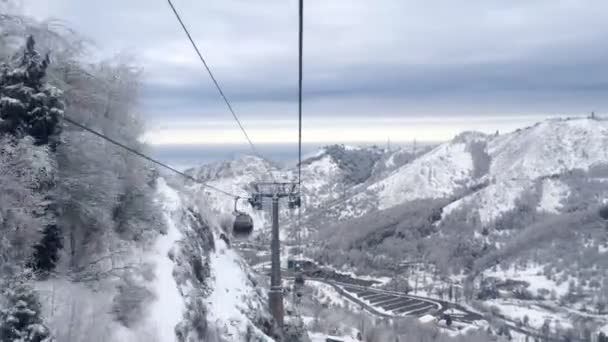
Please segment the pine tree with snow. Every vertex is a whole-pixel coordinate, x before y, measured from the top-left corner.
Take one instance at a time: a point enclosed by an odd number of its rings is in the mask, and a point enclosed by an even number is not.
[[[0,73],[0,135],[9,134],[19,138],[28,135],[34,137],[36,145],[48,145],[53,149],[58,145],[60,128],[59,119],[63,112],[63,105],[60,91],[44,81],[50,59],[48,53],[43,58],[35,49],[35,41],[31,35],[27,40],[26,46],[22,56],[18,62],[2,65]]]
[[[56,224],[48,224],[43,231],[42,238],[34,247],[33,261],[32,268],[38,271],[42,275],[47,272],[54,269],[59,259],[59,250],[63,248],[63,238],[61,230]]]
[[[59,121],[60,117],[63,113],[63,105],[60,91],[46,82],[45,78],[50,59],[47,53],[43,58],[35,49],[35,41],[31,35],[27,40],[23,55],[11,65],[3,65],[0,74],[0,136],[9,136],[16,140],[29,136],[33,138],[35,146],[48,146],[49,153],[55,151],[59,141],[60,128]],[[58,250],[62,248],[62,240],[60,228],[55,224],[57,213],[53,206],[53,202],[50,190],[54,187],[54,177],[51,170],[42,177],[33,181],[32,188],[43,195],[45,206],[43,215],[49,223],[41,229],[43,237],[34,247],[34,253],[31,267],[43,273],[53,269],[58,259]]]
[[[7,308],[0,311],[0,341],[13,342],[52,342],[53,340],[47,327],[42,323],[41,314],[41,305],[37,295],[31,286],[23,283],[16,283],[6,289],[3,294]]]

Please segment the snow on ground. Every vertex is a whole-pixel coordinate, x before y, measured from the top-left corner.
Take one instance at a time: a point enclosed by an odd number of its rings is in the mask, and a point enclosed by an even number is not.
[[[181,321],[185,307],[183,299],[173,276],[174,263],[168,256],[171,250],[182,237],[182,235],[172,215],[181,205],[181,201],[176,191],[168,186],[162,177],[157,183],[157,190],[161,199],[161,204],[164,210],[163,215],[166,221],[167,233],[158,237],[152,251],[145,258],[155,266],[155,277],[151,284],[151,288],[155,296],[155,300],[147,311],[149,315],[147,319],[149,326],[154,327],[157,333],[153,334],[159,342],[171,342],[175,341],[175,327]]]
[[[313,292],[313,296],[321,303],[326,303],[331,306],[335,306],[344,307],[344,308],[349,307],[350,303],[345,297],[341,296],[335,288],[330,285],[317,281],[308,279],[306,283],[308,287],[309,286],[315,289],[317,293]]]
[[[111,313],[112,300],[107,300],[115,295],[115,287],[110,284],[95,290],[80,283],[71,282],[67,279],[51,279],[35,283],[35,287],[39,295],[43,310],[42,314],[46,323],[57,341],[71,341],[75,342],[96,340],[113,341],[137,341],[128,329],[116,322]]]
[[[265,310],[260,307],[261,303],[253,300],[257,295],[254,288],[245,271],[243,262],[236,252],[228,247],[222,240],[216,240],[216,251],[210,254],[211,282],[212,292],[206,299],[208,306],[208,321],[217,326],[223,336],[229,336],[233,341],[241,340],[246,333],[247,327],[250,323],[246,313],[253,311],[260,311]]]
[[[422,324],[435,323],[437,320],[438,319],[434,316],[428,314],[418,318],[418,321]]]
[[[539,265],[527,267],[525,270],[517,269],[513,266],[506,270],[498,269],[495,271],[488,271],[484,272],[484,276],[489,277],[495,277],[502,280],[510,279],[520,281],[526,281],[531,285],[527,288],[534,294],[537,294],[540,289],[550,290],[548,291],[555,290],[557,296],[559,297],[568,293],[568,282],[565,281],[558,285],[555,281],[548,279],[543,273],[543,268]]]
[[[117,293],[114,279],[103,280],[93,285],[70,281],[66,279],[51,279],[37,283],[36,287],[40,293],[46,319],[55,337],[61,341],[101,341],[123,342],[153,340],[159,342],[175,342],[175,327],[183,318],[184,303],[173,276],[173,263],[168,256],[170,250],[181,237],[178,225],[172,216],[172,212],[179,209],[181,204],[179,195],[160,178],[157,185],[157,196],[162,207],[167,229],[166,234],[158,236],[156,241],[150,250],[142,251],[133,247],[132,255],[125,255],[118,261],[123,263],[138,262],[154,265],[154,279],[145,285],[154,295],[142,318],[128,328],[116,321],[113,314],[112,299]]]
[[[373,308],[378,312],[385,315],[394,316],[394,313],[390,311],[388,311],[379,306],[377,306],[369,301],[363,298],[358,297],[356,293],[351,292],[344,289],[344,291],[357,298],[362,302]]]
[[[540,211],[544,211],[550,213],[557,213],[562,206],[562,200],[568,197],[569,193],[568,186],[562,182],[558,180],[552,179],[544,179],[542,185],[542,193],[541,198],[539,202],[538,209]]]
[[[526,315],[528,318],[528,325],[533,328],[539,330],[546,321],[550,321],[550,326],[552,330],[559,326],[561,328],[571,328],[572,326],[569,318],[565,314],[557,312],[553,312],[526,301],[522,301],[511,299],[494,299],[485,301],[488,306],[496,306],[500,311],[500,313],[513,320],[524,322]]]
[[[335,340],[346,342],[358,342],[357,340],[351,337],[345,336],[333,336],[321,333],[311,332],[308,334],[311,341],[312,342],[326,342],[327,338],[331,338]]]
[[[594,164],[608,161],[608,151],[605,147],[608,143],[608,121],[581,118],[579,119],[563,119],[547,120],[525,129],[497,137],[488,144],[488,152],[492,158],[490,173],[498,178],[504,179],[513,178],[536,178],[542,176],[561,173],[567,170],[578,169],[587,169]]]
[[[506,180],[491,184],[480,190],[472,194],[450,204],[444,208],[443,213],[444,217],[457,209],[461,208],[466,205],[472,205],[473,208],[478,211],[482,224],[488,224],[500,217],[504,213],[515,208],[515,203],[522,193],[532,185],[532,181],[520,180]]]
[[[531,127],[495,137],[483,137],[487,144],[486,151],[491,158],[490,166],[487,177],[494,182],[486,188],[448,206],[447,210],[452,210],[466,203],[481,203],[479,210],[482,221],[486,223],[496,218],[506,211],[513,208],[515,201],[529,185],[531,180],[576,169],[588,169],[594,165],[608,162],[608,150],[604,148],[608,143],[608,121],[584,119],[572,119],[570,120],[547,120]],[[464,139],[457,139],[440,145],[424,155],[397,169],[385,178],[369,186],[370,193],[377,194],[379,200],[378,209],[386,209],[414,199],[446,197],[453,194],[455,190],[473,182],[473,161],[466,139],[479,139],[474,136],[464,136]],[[559,181],[548,180],[543,183],[543,193],[539,209],[553,213],[560,208],[560,199],[567,195],[567,190]],[[360,216],[354,208],[346,208],[341,217]],[[354,202],[362,198],[352,198]]]
[[[337,199],[342,193],[344,189],[337,189],[342,172],[331,156],[326,155],[321,158],[303,166],[302,171],[302,190],[304,205],[303,207],[315,208],[319,207],[321,203]]]
[[[471,155],[467,150],[467,144],[462,141],[443,144],[421,157],[414,160],[398,169],[389,176],[381,181],[372,185],[370,190],[379,192],[380,204],[378,209],[386,209],[414,199],[427,198],[436,198],[451,195],[455,189],[461,186],[463,182],[470,178],[473,167]]]
[[[386,160],[385,165],[386,168],[391,168],[395,166],[395,162],[394,159],[395,155],[394,153]]]

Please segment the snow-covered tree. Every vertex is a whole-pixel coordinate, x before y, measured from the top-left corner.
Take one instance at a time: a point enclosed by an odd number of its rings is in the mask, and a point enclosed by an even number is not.
[[[26,46],[22,56],[18,62],[3,65],[0,75],[0,134],[9,134],[19,138],[28,135],[34,137],[36,145],[49,145],[53,150],[58,143],[60,129],[59,120],[63,112],[63,106],[58,89],[49,85],[44,80],[50,61],[49,55],[42,57],[35,49],[35,40],[30,36],[27,40]]]
[[[55,223],[57,214],[54,205],[52,190],[55,182],[55,164],[52,154],[59,142],[60,125],[59,120],[64,111],[60,91],[48,83],[45,78],[50,61],[48,54],[43,58],[36,50],[33,37],[29,36],[21,57],[2,65],[0,73],[0,135],[6,137],[2,153],[9,154],[8,150],[13,149],[13,158],[25,158],[22,168],[37,170],[31,179],[21,179],[25,186],[41,197],[38,202],[28,207],[22,207],[21,210],[34,210],[33,215],[44,219],[47,224],[35,227],[28,227],[29,230],[42,232],[43,238],[36,242],[31,267],[45,272],[53,269],[58,257],[58,251],[62,245],[59,229]],[[10,146],[27,144],[30,140],[33,144],[26,149],[15,149]],[[24,250],[31,251],[32,245],[28,245]],[[39,152],[32,156],[30,150]],[[44,162],[44,167],[39,167],[40,161]]]
[[[13,342],[49,342],[53,341],[49,330],[43,323],[41,317],[41,311],[42,307],[36,293],[31,286],[21,282],[10,285],[4,292],[3,295],[5,309],[0,310],[0,341]]]
[[[159,229],[158,210],[153,202],[154,173],[151,167],[138,157],[74,127],[68,126],[63,133],[62,142],[57,151],[58,166],[59,172],[57,186],[59,197],[58,205],[62,212],[61,223],[65,235],[70,267],[83,271],[91,261],[104,257],[107,263],[94,265],[106,269],[112,266],[113,259],[119,264],[121,259],[119,254],[124,241],[148,241]],[[128,65],[125,59],[116,59],[91,68],[75,65],[67,65],[69,77],[60,72],[56,76],[66,89],[66,115],[127,145],[140,149],[145,148],[137,139],[142,132],[142,127],[135,110],[139,71]]]
[[[40,229],[46,222],[46,217],[37,213],[44,210],[43,197],[37,190],[37,179],[44,178],[50,167],[45,147],[34,145],[32,138],[16,139],[12,137],[0,138],[0,190],[0,242],[0,279],[16,275],[23,269],[33,253],[32,247],[40,240],[41,234]]]

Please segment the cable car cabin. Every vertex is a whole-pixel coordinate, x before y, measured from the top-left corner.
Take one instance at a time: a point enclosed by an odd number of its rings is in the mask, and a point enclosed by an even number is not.
[[[242,212],[236,212],[235,215],[235,219],[233,225],[233,235],[238,238],[246,238],[252,233],[253,229],[253,221],[250,215]]]
[[[253,220],[251,216],[243,212],[238,210],[237,205],[240,197],[236,197],[234,204],[234,211],[235,219],[233,225],[233,235],[237,238],[246,238],[252,233],[253,229]]]

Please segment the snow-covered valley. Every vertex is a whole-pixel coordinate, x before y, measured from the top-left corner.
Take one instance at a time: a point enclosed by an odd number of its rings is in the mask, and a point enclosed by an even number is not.
[[[403,152],[384,151],[379,158],[367,153],[375,170],[354,182],[349,163],[359,163],[360,155],[348,159],[354,148],[333,147],[322,151],[303,164],[303,224],[309,257],[363,274],[391,278],[391,265],[421,257],[398,237],[412,234],[410,229],[429,229],[423,236],[411,235],[422,243],[434,238],[439,249],[427,246],[431,253],[425,257],[441,269],[456,273],[449,281],[435,271],[427,276],[436,280],[418,286],[421,294],[433,299],[438,296],[436,288],[445,288],[454,283],[461,287],[474,286],[476,293],[488,284],[482,278],[496,278],[498,287],[503,283],[520,282],[533,297],[526,303],[512,298],[514,290],[498,291],[495,299],[482,299],[480,304],[489,314],[496,309],[515,323],[526,314],[511,314],[509,307],[534,306],[544,318],[540,325],[530,324],[540,334],[546,319],[551,320],[550,331],[571,331],[585,316],[599,326],[606,323],[602,303],[606,298],[601,285],[606,280],[605,263],[599,259],[607,243],[597,212],[607,196],[605,165],[608,165],[608,153],[603,147],[608,138],[608,121],[585,118],[548,120],[507,134],[489,135],[467,132],[414,158],[402,159],[403,164],[395,165],[392,156]],[[416,223],[409,227],[404,213],[418,201],[427,201],[421,205],[431,209],[435,205],[440,216],[434,217],[431,225]],[[521,265],[524,260],[533,260],[537,266],[528,270],[530,277],[521,279],[507,272],[499,276],[493,273],[494,265]],[[286,245],[293,245],[295,228],[294,213],[281,208],[281,220],[286,223],[281,236]],[[258,232],[254,240],[262,246],[268,243],[268,213],[255,213]],[[474,257],[459,254],[456,259],[449,259],[456,242],[462,240]],[[589,235],[565,237],[576,233],[566,230],[575,222],[589,229]],[[388,230],[378,244],[376,235],[389,216],[396,228]],[[232,184],[242,176],[219,175],[214,184]],[[272,168],[274,174],[285,179],[292,179],[295,171]],[[561,248],[568,240],[590,250],[584,255],[576,248]],[[582,268],[557,261],[566,255]],[[560,280],[546,272],[550,269],[562,271]],[[414,272],[406,276],[410,288],[414,288]],[[557,314],[551,303],[568,309]],[[551,233],[552,221],[564,226]],[[462,300],[480,300],[461,292]],[[261,167],[256,177],[263,179],[266,170]],[[380,163],[391,170],[377,173]],[[360,251],[362,244],[372,247],[367,253]],[[590,311],[598,315],[594,320],[585,315]],[[230,202],[224,200],[224,207],[230,207]],[[477,276],[468,279],[473,270]],[[534,250],[534,241],[541,245]]]

